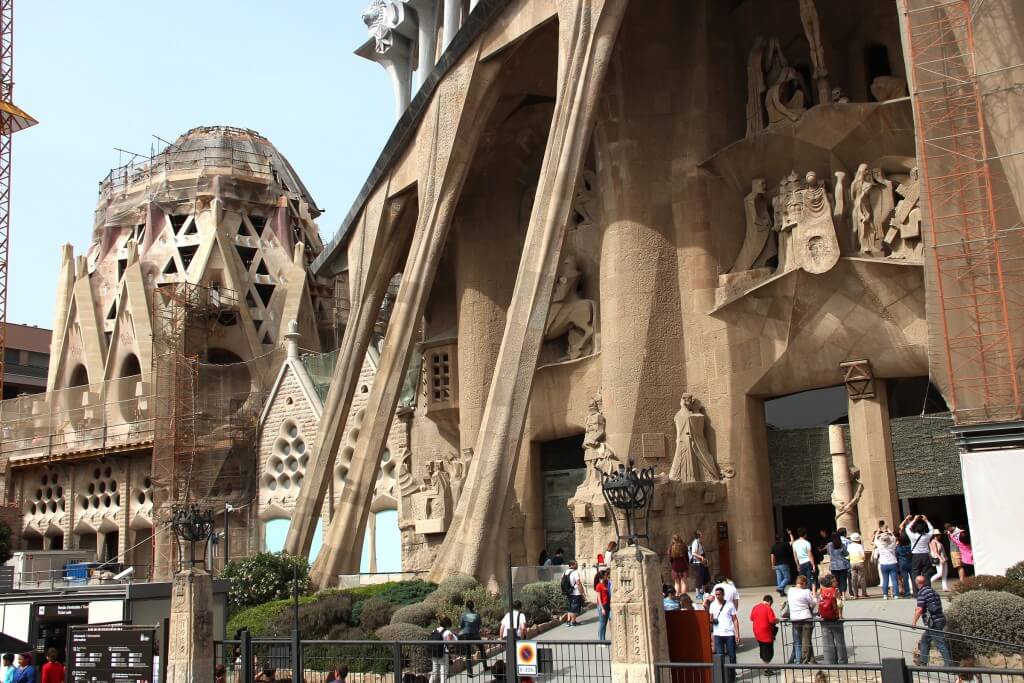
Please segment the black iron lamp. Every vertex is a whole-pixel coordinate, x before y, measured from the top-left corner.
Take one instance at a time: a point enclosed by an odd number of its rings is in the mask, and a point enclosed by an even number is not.
[[[636,546],[638,560],[641,556],[640,539],[649,542],[649,512],[653,499],[655,484],[654,467],[639,469],[635,467],[634,462],[630,459],[628,466],[620,464],[606,473],[599,470],[603,495],[606,501],[613,509],[612,517],[615,525],[617,539],[620,547],[624,544]],[[625,529],[620,529],[618,516],[614,510],[623,511]]]
[[[171,528],[178,542],[179,553],[179,565],[184,564],[180,561],[182,540],[190,544],[190,566],[205,563],[205,548],[202,559],[196,560],[196,544],[203,544],[204,549],[214,530],[214,518],[211,510],[202,510],[195,504],[176,506],[172,510],[170,522]]]

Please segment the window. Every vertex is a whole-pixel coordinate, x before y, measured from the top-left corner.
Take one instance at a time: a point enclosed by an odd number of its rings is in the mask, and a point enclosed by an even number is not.
[[[45,353],[35,352],[28,352],[28,366],[34,367],[47,368],[49,364],[49,354]]]
[[[21,365],[21,351],[17,349],[9,348],[4,349],[4,364]]]
[[[446,348],[445,350],[431,353],[430,370],[430,380],[431,402],[437,402],[448,401],[451,397],[451,371],[450,356]]]

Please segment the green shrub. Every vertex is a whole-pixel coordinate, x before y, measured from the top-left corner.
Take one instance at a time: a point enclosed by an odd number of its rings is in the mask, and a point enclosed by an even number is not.
[[[977,637],[1009,644],[1001,648],[998,643],[966,641],[954,637],[950,638],[954,659],[961,659],[966,656],[991,655],[995,654],[1008,655],[1024,652],[1024,598],[1002,591],[974,590],[956,597],[946,612],[948,622],[947,629],[952,634]]]
[[[520,592],[520,598],[522,602],[524,612],[531,623],[544,623],[555,618],[564,612],[566,608],[566,599],[561,591],[560,582],[537,582],[525,585]]]
[[[426,597],[425,602],[436,604],[446,602],[459,607],[464,604],[466,594],[471,591],[481,586],[474,577],[460,574],[456,574],[446,578],[440,583],[435,591]]]
[[[1004,591],[1024,598],[1024,581],[1016,580],[1007,577],[994,575],[979,575],[972,577],[968,577],[954,585],[953,592],[960,595],[975,591]]]
[[[351,596],[345,593],[333,593],[331,594],[318,594],[309,604],[301,605],[299,618],[301,631],[313,639],[323,638],[322,634],[326,634],[337,624],[352,625],[353,600]]]
[[[391,620],[392,615],[395,610],[394,606],[378,597],[367,599],[362,605],[359,620],[359,624],[363,631],[368,634],[373,633],[378,629],[389,624]]]
[[[1011,580],[1014,581],[1024,582],[1024,561],[1021,561],[1008,568],[1006,572],[1006,577]]]
[[[431,626],[438,619],[436,608],[433,604],[423,603],[400,606],[393,614],[391,618],[391,624],[410,624],[425,628]]]
[[[420,603],[429,595],[437,590],[438,586],[432,583],[419,580],[414,580],[382,584],[386,587],[375,596],[389,603],[398,606],[402,606]]]
[[[375,632],[375,637],[382,641],[421,641],[426,639],[430,631],[425,628],[410,624],[398,623],[382,627]],[[410,646],[402,646],[403,666],[404,671],[423,673],[430,672],[431,664],[426,645],[422,647]]]
[[[464,597],[466,601],[473,601],[476,609],[481,614],[482,628],[482,634],[497,636],[501,619],[507,611],[507,605],[500,596],[494,594],[481,586],[466,593]],[[453,624],[458,625],[459,619],[454,619]]]
[[[231,616],[226,627],[229,635],[233,636],[236,631],[246,627],[253,636],[285,636],[290,634],[293,619],[292,614],[293,599],[286,599],[267,603],[243,610]],[[300,596],[300,615],[302,607],[317,600],[319,594]]]
[[[233,613],[243,609],[286,598],[292,594],[294,569],[298,568],[299,594],[308,593],[310,586],[308,575],[309,567],[307,558],[279,553],[260,553],[229,562],[221,574],[221,578],[228,579],[231,585],[228,597],[229,610]]]

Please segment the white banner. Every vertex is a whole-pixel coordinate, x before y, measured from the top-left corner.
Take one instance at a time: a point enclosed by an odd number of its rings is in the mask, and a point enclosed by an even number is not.
[[[1024,450],[1015,449],[964,453],[960,455],[965,500],[968,513],[968,526],[974,558],[976,574],[1002,574],[1012,565],[1024,560],[1024,528],[1018,522],[1024,518],[1024,498],[1021,494],[1021,484],[1024,480]]]

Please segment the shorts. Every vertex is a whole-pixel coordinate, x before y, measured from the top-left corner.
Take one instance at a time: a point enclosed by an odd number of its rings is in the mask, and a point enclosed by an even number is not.
[[[578,615],[582,612],[583,602],[581,595],[568,595],[568,609],[567,611]]]
[[[960,568],[962,565],[961,556],[958,551],[950,551],[949,555],[950,555],[951,566],[956,569]]]
[[[672,558],[670,561],[672,571],[677,574],[687,574],[689,568],[687,560],[684,558]]]

